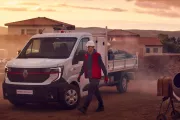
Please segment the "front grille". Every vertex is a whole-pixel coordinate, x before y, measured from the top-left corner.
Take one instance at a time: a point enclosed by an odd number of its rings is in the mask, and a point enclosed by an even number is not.
[[[41,83],[48,79],[50,75],[51,74],[44,74],[44,68],[11,68],[10,72],[7,73],[7,75],[8,79],[12,82],[18,82],[33,83]],[[26,77],[23,76],[24,69],[25,70],[27,70],[27,74],[28,73]]]

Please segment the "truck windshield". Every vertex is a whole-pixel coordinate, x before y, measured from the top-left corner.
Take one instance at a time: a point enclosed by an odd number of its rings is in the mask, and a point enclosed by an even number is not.
[[[64,59],[69,57],[74,46],[77,40],[77,38],[73,37],[55,37],[51,38],[49,37],[47,38],[34,38],[30,40],[22,51],[19,55],[18,58],[62,58]]]

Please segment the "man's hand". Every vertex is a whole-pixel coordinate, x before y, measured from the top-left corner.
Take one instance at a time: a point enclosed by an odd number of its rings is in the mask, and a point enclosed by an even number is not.
[[[107,83],[108,81],[108,76],[105,76],[104,78],[104,82]]]
[[[80,82],[80,78],[82,77],[78,76],[77,81]]]

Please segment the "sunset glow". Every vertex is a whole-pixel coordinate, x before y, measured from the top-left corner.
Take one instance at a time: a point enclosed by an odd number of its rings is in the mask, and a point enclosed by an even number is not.
[[[168,30],[180,30],[180,13],[178,12],[180,7],[180,1],[176,0],[171,0],[171,2],[168,0],[103,0],[103,2],[100,0],[50,0],[52,1],[46,0],[41,1],[39,0],[0,0],[1,4],[0,9],[0,13],[1,17],[0,22],[0,26],[4,26],[5,23],[28,19],[38,17],[46,17],[68,23],[76,25],[78,27],[103,27],[107,25],[109,28],[126,29],[147,29]]]

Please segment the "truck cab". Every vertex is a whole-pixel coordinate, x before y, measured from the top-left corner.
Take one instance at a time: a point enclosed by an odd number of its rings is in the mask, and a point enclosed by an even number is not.
[[[71,109],[75,108],[79,103],[81,97],[87,95],[87,89],[85,89],[89,82],[87,78],[86,80],[83,74],[79,83],[77,80],[77,78],[81,69],[83,62],[84,55],[86,51],[86,43],[90,40],[94,40],[96,43],[96,47],[97,51],[101,53],[103,60],[108,71],[109,79],[108,84],[105,84],[103,80],[103,75],[99,87],[104,86],[116,86],[118,91],[121,93],[126,92],[127,88],[128,76],[126,73],[126,70],[132,70],[137,68],[137,60],[138,59],[134,58],[126,64],[122,60],[117,63],[113,62],[118,60],[108,60],[107,40],[106,37],[98,37],[86,32],[74,32],[70,33],[49,33],[39,34],[32,36],[23,49],[18,53],[17,57],[7,62],[5,69],[5,74],[4,81],[2,86],[4,99],[6,99],[16,106],[23,105],[27,103],[41,103],[56,102],[61,103],[67,108]],[[122,64],[124,65],[118,67],[114,67],[114,64]],[[126,83],[120,82],[121,79],[126,81]],[[121,67],[126,65],[127,69]]]

